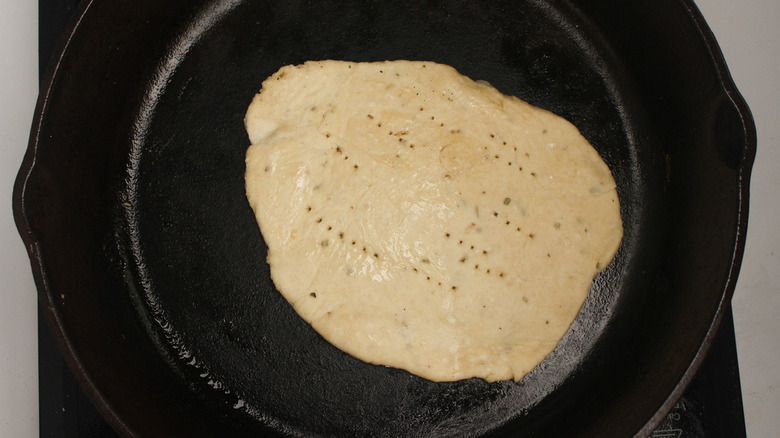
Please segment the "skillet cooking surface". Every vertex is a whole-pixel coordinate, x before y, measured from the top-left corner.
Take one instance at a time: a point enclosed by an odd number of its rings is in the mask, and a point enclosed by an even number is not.
[[[153,326],[168,354],[190,361],[195,367],[178,366],[186,379],[201,385],[210,381],[237,396],[235,403],[265,422],[289,425],[297,432],[428,436],[436,432],[456,431],[477,433],[491,430],[534,405],[557,387],[585,360],[630,277],[641,267],[626,251],[648,253],[638,238],[648,219],[640,174],[639,145],[629,142],[635,128],[621,119],[622,95],[617,94],[614,76],[600,50],[578,32],[574,16],[565,16],[546,5],[527,4],[509,20],[500,19],[506,12],[500,8],[447,5],[429,15],[424,4],[410,9],[401,4],[379,8],[361,1],[348,11],[326,5],[276,7],[273,12],[246,2],[206,29],[182,60],[150,85],[151,91],[165,87],[160,96],[149,96],[154,111],[139,114],[127,201],[131,204],[126,226],[139,264],[137,283],[144,283],[143,299],[160,326]],[[476,379],[452,383],[434,383],[402,371],[366,364],[345,354],[319,337],[275,290],[265,261],[266,249],[244,192],[244,158],[248,143],[241,119],[260,83],[282,65],[329,58],[352,60],[412,59],[441,61],[476,79],[487,80],[502,90],[543,106],[576,123],[614,170],[625,219],[625,243],[616,263],[603,274],[590,300],[556,353],[519,385],[513,382],[491,383]]]
[[[674,86],[650,80],[636,69],[653,50],[627,54],[614,32],[607,7],[579,8],[560,1],[482,2],[434,1],[364,2],[280,2],[142,2],[138,11],[126,11],[129,23],[109,29],[82,24],[83,42],[102,35],[109,42],[83,62],[98,64],[108,59],[104,75],[82,80],[61,74],[50,103],[77,101],[74,91],[96,80],[116,101],[92,91],[95,108],[77,110],[71,118],[43,111],[42,132],[64,126],[89,126],[88,133],[67,133],[88,153],[107,148],[84,164],[74,163],[69,175],[31,170],[25,194],[30,200],[53,187],[85,191],[70,204],[53,206],[75,212],[55,226],[51,215],[26,210],[30,230],[63,228],[87,215],[83,228],[102,230],[99,243],[93,237],[85,246],[99,246],[110,278],[94,282],[107,291],[93,306],[123,315],[110,325],[125,337],[126,356],[142,358],[118,382],[97,372],[89,350],[108,339],[81,340],[79,333],[97,328],[73,328],[63,303],[50,294],[53,315],[74,363],[85,363],[83,380],[116,428],[125,433],[153,433],[168,413],[159,410],[151,426],[138,424],[153,408],[138,406],[155,391],[133,390],[134,380],[167,367],[160,379],[167,395],[184,407],[169,407],[196,432],[241,434],[272,430],[288,434],[321,435],[431,436],[518,433],[526,435],[630,435],[653,426],[698,363],[700,349],[719,320],[721,303],[730,296],[742,249],[750,137],[752,128],[738,97],[727,97],[712,66]],[[605,159],[618,185],[625,236],[614,262],[597,277],[582,311],[555,351],[520,382],[488,382],[478,379],[437,384],[399,370],[366,364],[334,348],[298,317],[271,282],[265,246],[244,192],[244,156],[249,143],[243,127],[244,112],[263,80],[284,65],[319,59],[362,61],[408,59],[440,62],[572,121]],[[123,11],[100,1],[90,4],[84,17],[121,17]],[[63,164],[43,159],[37,168],[54,170]],[[690,117],[685,105],[701,105],[701,117]],[[91,116],[100,105],[113,106],[110,115]],[[700,81],[708,84],[686,98],[687,88]],[[61,71],[79,68],[64,58]],[[148,33],[132,34],[137,25],[149,27]],[[705,133],[720,126],[717,138]]]

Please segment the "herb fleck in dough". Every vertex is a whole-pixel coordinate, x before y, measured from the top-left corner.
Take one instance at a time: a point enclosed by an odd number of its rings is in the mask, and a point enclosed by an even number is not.
[[[249,107],[245,121],[251,145],[246,156],[246,193],[268,247],[268,260],[275,285],[303,319],[339,349],[367,362],[400,368],[436,382],[479,377],[491,381],[522,378],[553,350],[580,310],[595,275],[612,260],[623,235],[614,180],[603,160],[572,124],[559,117],[459,74],[449,66],[428,62],[355,63],[324,61],[284,67],[265,81]]]

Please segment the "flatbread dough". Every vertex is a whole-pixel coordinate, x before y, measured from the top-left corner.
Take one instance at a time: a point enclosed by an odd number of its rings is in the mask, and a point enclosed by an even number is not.
[[[560,117],[463,76],[449,66],[428,62],[355,63],[324,61],[284,67],[265,81],[246,113],[245,123],[251,143],[246,156],[246,191],[268,248],[268,260],[275,285],[303,319],[333,345],[366,362],[400,368],[436,382],[478,377],[491,381],[522,378],[553,350],[580,310],[595,275],[611,261],[623,236],[615,183],[604,161],[573,125]]]

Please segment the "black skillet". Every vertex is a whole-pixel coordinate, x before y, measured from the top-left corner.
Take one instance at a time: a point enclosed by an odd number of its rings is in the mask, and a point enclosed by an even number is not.
[[[116,1],[94,0],[83,2],[48,72],[38,104],[28,150],[15,186],[14,210],[18,228],[29,251],[43,309],[68,362],[88,394],[119,433],[129,436],[258,436],[264,433],[353,436],[628,436],[649,434],[683,391],[704,356],[732,294],[745,242],[749,175],[755,151],[755,129],[748,109],[731,80],[714,39],[693,3],[687,0],[617,1],[362,1]],[[304,323],[274,289],[265,260],[266,248],[243,192],[244,153],[248,143],[242,124],[243,112],[264,78],[282,66],[312,59],[376,60],[407,59],[438,61],[575,122],[609,165],[617,182],[626,234],[615,261],[597,277],[584,308],[553,354],[520,382],[487,383],[478,379],[435,384],[399,370],[365,364],[335,349]]]

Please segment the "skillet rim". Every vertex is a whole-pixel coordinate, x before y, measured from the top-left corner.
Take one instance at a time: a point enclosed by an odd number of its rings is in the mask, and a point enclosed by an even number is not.
[[[684,8],[703,41],[720,80],[720,85],[733,105],[741,119],[745,142],[741,149],[743,156],[738,171],[738,189],[739,197],[737,227],[735,231],[735,239],[726,281],[723,287],[723,293],[716,312],[704,339],[689,366],[678,383],[659,409],[637,433],[636,437],[649,436],[681,397],[700,368],[715,338],[726,311],[730,311],[731,304],[742,262],[745,247],[749,213],[749,202],[750,180],[757,147],[756,128],[752,114],[744,98],[738,90],[729,70],[725,58],[713,33],[700,10],[692,0],[678,0]]]
[[[99,389],[74,350],[69,335],[65,332],[62,321],[62,316],[54,302],[54,293],[49,287],[38,241],[28,221],[27,214],[27,184],[35,166],[41,140],[39,137],[49,105],[49,99],[52,92],[63,62],[67,55],[73,39],[94,0],[83,0],[77,6],[66,26],[53,52],[43,77],[40,81],[38,98],[36,104],[27,148],[14,184],[12,199],[14,220],[18,231],[25,245],[30,261],[40,307],[62,356],[82,389],[110,425],[119,433],[128,436],[137,436],[135,430],[120,417]]]

